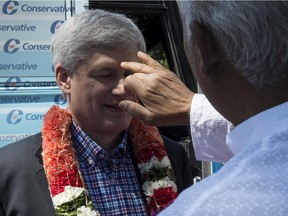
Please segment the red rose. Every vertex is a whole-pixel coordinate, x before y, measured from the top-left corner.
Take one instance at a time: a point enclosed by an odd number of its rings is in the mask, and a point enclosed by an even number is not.
[[[153,211],[157,211],[159,212],[170,205],[176,198],[178,195],[178,193],[174,191],[172,187],[170,186],[171,187],[156,189],[158,190],[154,190],[154,195],[150,197],[150,200],[149,205],[152,210]]]
[[[138,163],[145,163],[151,160],[152,156],[155,156],[160,161],[161,161],[163,157],[167,155],[165,149],[160,147],[160,144],[156,143],[156,144],[151,146],[151,144],[146,146],[141,149],[141,151],[137,152],[137,155],[136,155]]]
[[[54,196],[64,191],[65,186],[69,185],[75,187],[83,187],[83,185],[79,174],[77,170],[75,169],[73,169],[68,172],[64,171],[60,172],[56,177],[56,174],[53,183],[51,181],[50,188],[50,189],[52,196]],[[58,180],[57,178],[58,176]]]

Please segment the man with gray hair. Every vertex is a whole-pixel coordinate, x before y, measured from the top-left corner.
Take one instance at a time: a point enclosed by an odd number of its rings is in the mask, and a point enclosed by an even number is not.
[[[45,115],[41,132],[18,142],[6,146],[0,149],[0,216],[44,216],[65,215],[108,216],[125,215],[134,216],[155,215],[172,203],[180,192],[191,185],[193,181],[186,151],[183,146],[168,138],[160,135],[156,127],[147,125],[138,120],[134,119],[119,107],[119,102],[125,100],[137,102],[137,96],[123,87],[124,78],[131,73],[120,67],[122,61],[134,61],[139,62],[137,51],[146,51],[144,38],[141,32],[132,20],[123,15],[98,9],[84,11],[66,20],[52,37],[52,52],[54,60],[56,81],[68,103],[68,109],[62,109],[56,105],[51,107]]]
[[[226,149],[230,149],[230,153],[226,151],[227,164],[216,173],[185,190],[173,203],[159,215],[174,215],[241,216],[245,215],[254,216],[269,216],[273,215],[286,216],[288,211],[288,170],[288,72],[288,2],[282,1],[259,2],[255,1],[178,1],[184,28],[184,46],[192,70],[202,90],[215,109],[234,125],[226,139]],[[190,120],[192,136],[202,138],[194,127],[204,128],[207,135],[219,124],[220,128],[224,128],[223,133],[227,133],[227,124],[223,119],[215,124],[204,120],[205,110],[200,101],[204,98],[191,92],[173,75],[143,53],[138,53],[139,58],[147,65],[137,63],[127,62],[122,63],[122,67],[137,73],[126,78],[125,87],[135,92],[143,103],[144,107],[136,106],[123,100],[119,105],[135,116],[154,124],[188,123],[191,106]],[[213,147],[213,142],[209,143],[202,140],[204,148],[202,154]],[[211,154],[215,159],[224,146]],[[225,155],[220,155],[224,161]],[[136,87],[137,84],[144,88]]]

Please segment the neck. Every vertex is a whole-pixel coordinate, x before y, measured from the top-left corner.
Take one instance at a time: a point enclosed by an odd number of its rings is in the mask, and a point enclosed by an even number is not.
[[[222,89],[222,94],[218,96],[223,98],[222,104],[219,110],[223,116],[236,126],[251,117],[261,112],[276,106],[287,101],[288,101],[288,87],[287,82],[283,82],[283,84],[279,84],[275,87],[266,88],[258,89],[252,86],[245,80],[241,76],[236,73],[231,73],[233,77],[230,78],[231,82],[223,83],[220,85],[225,85],[225,89],[226,90]]]
[[[269,87],[258,90],[255,90],[255,95],[252,96],[254,96],[250,101],[250,109],[251,109],[249,118],[250,117],[257,114],[261,112],[269,109],[288,101],[288,88],[287,81],[285,81],[284,84],[278,84],[277,86],[273,87]],[[245,108],[248,109],[249,107]]]
[[[92,139],[108,153],[112,152],[118,145],[123,137],[124,132],[119,133],[114,135],[108,134],[88,134]]]
[[[76,124],[94,141],[100,146],[108,153],[112,152],[118,145],[122,139],[125,132],[124,131],[120,132],[111,133],[111,131],[106,133],[101,132],[101,133],[93,131],[93,130],[86,129],[82,124],[75,119],[73,119]]]

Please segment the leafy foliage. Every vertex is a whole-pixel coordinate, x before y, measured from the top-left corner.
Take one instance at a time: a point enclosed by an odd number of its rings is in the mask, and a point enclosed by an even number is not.
[[[165,51],[164,51],[162,43],[160,43],[158,44],[147,52],[147,54],[164,66],[165,68],[169,69],[169,65],[166,57]]]

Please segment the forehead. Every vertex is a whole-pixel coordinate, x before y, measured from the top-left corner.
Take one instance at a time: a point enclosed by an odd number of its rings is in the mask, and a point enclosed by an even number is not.
[[[84,71],[93,73],[101,71],[117,71],[122,70],[121,65],[120,67],[121,62],[125,62],[129,61],[136,62],[140,62],[140,61],[137,56],[137,54],[138,50],[126,50],[118,49],[114,50],[100,49],[94,49],[89,56],[89,58],[81,63],[80,64],[78,70],[79,71]]]
[[[117,49],[113,50],[103,49],[95,49],[88,61],[90,60],[100,63],[104,61],[108,63],[108,62],[113,63],[120,63],[124,61],[132,61],[139,62],[137,55],[138,50],[136,48],[127,50],[123,49]]]

